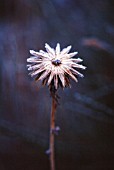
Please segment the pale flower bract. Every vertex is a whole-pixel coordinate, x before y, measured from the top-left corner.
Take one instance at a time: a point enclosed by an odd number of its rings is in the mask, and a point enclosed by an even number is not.
[[[61,51],[60,49],[60,45],[58,42],[55,49],[51,48],[47,43],[45,44],[46,52],[42,50],[38,51],[40,52],[33,51],[35,50],[30,50],[30,54],[32,54],[32,56],[26,60],[31,64],[27,65],[30,72],[29,74],[32,76],[36,76],[35,79],[36,80],[41,80],[43,85],[48,85],[50,89],[51,88],[53,87],[57,90],[61,85],[62,88],[70,86],[70,78],[71,78],[77,82],[77,76],[83,77],[83,74],[82,74],[75,69],[78,68],[85,69],[86,67],[82,65],[78,64],[78,63],[83,61],[82,59],[78,58],[73,58],[78,52],[69,53],[70,49],[71,51],[71,46],[69,46]]]

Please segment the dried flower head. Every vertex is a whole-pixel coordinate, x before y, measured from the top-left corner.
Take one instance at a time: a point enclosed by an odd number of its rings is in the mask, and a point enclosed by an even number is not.
[[[79,64],[77,64],[83,60],[79,58],[73,58],[78,52],[69,53],[71,46],[69,46],[61,51],[60,50],[60,44],[58,43],[55,49],[51,48],[48,44],[45,44],[46,52],[42,50],[41,50],[38,52],[36,52],[32,50],[30,50],[30,53],[34,56],[32,56],[26,60],[31,64],[28,65],[28,70],[32,72],[28,73],[32,76],[36,76],[35,80],[42,80],[42,84],[45,85],[47,84],[49,87],[50,88],[54,87],[57,90],[60,85],[63,88],[69,86],[70,86],[70,78],[71,78],[77,82],[77,76],[83,77],[83,74],[82,74],[75,69],[78,68],[85,69],[86,67],[82,65]]]

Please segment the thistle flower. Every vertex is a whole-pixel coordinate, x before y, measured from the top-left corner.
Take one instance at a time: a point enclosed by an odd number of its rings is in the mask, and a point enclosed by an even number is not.
[[[73,58],[78,52],[69,53],[70,49],[71,51],[71,46],[69,46],[61,51],[60,50],[60,45],[58,42],[55,49],[51,48],[47,43],[45,44],[46,52],[42,50],[38,51],[40,52],[33,51],[35,50],[30,50],[30,54],[34,55],[27,59],[27,62],[29,62],[28,69],[31,72],[29,73],[32,77],[35,76],[36,76],[35,80],[41,80],[43,85],[48,85],[50,89],[51,88],[53,87],[57,90],[60,85],[62,88],[70,86],[70,78],[77,82],[77,76],[83,77],[83,74],[82,74],[75,69],[78,68],[85,69],[86,67],[82,65],[78,64],[78,63],[83,61],[82,59],[78,58]]]

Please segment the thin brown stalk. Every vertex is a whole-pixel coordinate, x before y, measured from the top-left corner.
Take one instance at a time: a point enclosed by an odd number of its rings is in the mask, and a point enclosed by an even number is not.
[[[55,96],[52,96],[52,104],[51,113],[50,128],[50,164],[51,170],[55,170],[55,153],[54,146],[55,140],[54,142],[55,138],[54,130],[55,128],[55,117],[56,105],[56,101]]]

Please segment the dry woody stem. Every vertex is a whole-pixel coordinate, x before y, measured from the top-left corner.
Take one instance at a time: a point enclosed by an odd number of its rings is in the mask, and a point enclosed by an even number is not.
[[[55,170],[55,150],[54,146],[55,142],[55,128],[56,130],[55,123],[55,114],[58,102],[58,99],[57,101],[58,96],[57,96],[55,88],[53,88],[53,85],[50,90],[52,99],[51,115],[50,122],[50,139],[49,143],[50,147],[50,164],[51,170]]]
[[[55,129],[55,116],[56,106],[56,102],[54,97],[52,97],[52,106],[51,110],[52,108],[51,113],[50,128],[50,162],[51,170],[55,170],[55,157],[54,146],[54,142],[55,134],[53,133],[53,129]]]

